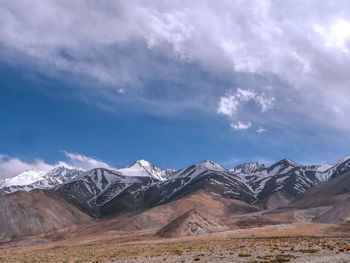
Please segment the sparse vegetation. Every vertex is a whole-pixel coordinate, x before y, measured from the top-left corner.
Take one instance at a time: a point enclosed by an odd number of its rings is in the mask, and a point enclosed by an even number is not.
[[[101,243],[81,245],[82,244],[68,245],[63,243],[59,243],[49,246],[42,244],[30,247],[25,247],[11,248],[0,250],[0,262],[63,262],[67,263],[84,262],[98,263],[113,262],[122,262],[129,260],[128,262],[143,262],[146,257],[148,262],[202,262],[221,261],[244,262],[248,261],[258,263],[276,263],[289,262],[294,259],[313,258],[321,258],[325,256],[329,256],[336,261],[336,256],[340,259],[350,257],[350,240],[346,238],[313,238],[309,237],[289,238],[264,238],[234,239],[227,237],[216,236],[212,237],[202,237],[186,239],[163,240],[159,241],[155,240],[151,240],[144,242],[125,244],[119,244],[112,241]]]
[[[318,249],[302,249],[300,250],[299,251],[299,252],[306,253],[315,253],[319,251]]]
[[[241,253],[237,255],[240,257],[251,257],[251,254],[247,254]]]
[[[284,262],[289,262],[291,258],[292,259],[294,259],[297,257],[289,254],[280,254],[275,256],[275,261],[279,263]]]

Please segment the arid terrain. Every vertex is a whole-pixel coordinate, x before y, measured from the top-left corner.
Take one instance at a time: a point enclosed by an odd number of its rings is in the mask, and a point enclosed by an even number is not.
[[[197,236],[178,238],[161,238],[152,231],[123,233],[118,231],[92,235],[86,234],[85,240],[76,237],[73,230],[64,240],[54,241],[57,237],[51,235],[51,243],[39,237],[33,238],[14,244],[3,244],[0,250],[0,262],[7,262],[198,262],[338,262],[350,262],[350,236],[344,236],[350,228],[347,224],[341,226],[312,223],[301,223],[297,224],[287,224],[247,229],[235,230]],[[82,229],[78,231],[87,231]]]
[[[325,172],[319,172],[313,167],[303,167],[289,160],[283,160],[268,168],[255,164],[248,164],[230,171],[211,161],[206,161],[177,172],[161,170],[150,165],[154,176],[164,175],[162,180],[155,179],[150,175],[146,177],[125,175],[119,171],[93,169],[55,187],[31,189],[27,191],[16,187],[8,188],[0,198],[0,262],[196,262],[350,262],[350,190],[350,159],[346,159]],[[134,166],[122,170],[136,172],[147,171],[137,161]]]

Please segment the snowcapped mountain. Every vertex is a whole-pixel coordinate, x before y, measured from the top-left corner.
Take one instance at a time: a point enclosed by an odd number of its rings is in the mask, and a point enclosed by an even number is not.
[[[43,177],[45,174],[45,172],[44,171],[32,170],[27,170],[23,172],[12,178],[6,178],[0,186],[0,188],[8,187],[13,186],[21,186],[28,185],[43,179]]]
[[[125,176],[140,177],[149,177],[163,181],[169,178],[174,172],[174,170],[166,169],[168,170],[166,170],[156,167],[151,163],[147,161],[143,160],[137,160],[130,166],[121,169],[115,170]]]
[[[346,158],[333,165],[315,165],[307,166],[301,165],[289,159],[284,159],[268,167],[262,164],[254,162],[239,165],[229,170],[214,162],[209,160],[179,170],[163,169],[156,167],[151,163],[144,160],[135,161],[132,165],[116,170],[97,168],[86,172],[59,167],[47,173],[36,171],[27,171],[13,178],[5,180],[0,187],[0,191],[5,194],[20,190],[29,191],[36,188],[47,188],[57,192],[67,200],[86,212],[98,217],[108,215],[136,212],[167,203],[198,191],[205,191],[215,196],[244,201],[251,204],[260,204],[266,207],[281,205],[294,200],[314,186],[328,181],[350,170],[350,158]]]
[[[189,167],[185,169],[181,169],[176,172],[174,176],[175,178],[178,177],[194,177],[204,172],[208,171],[227,172],[228,172],[225,168],[218,164],[214,162],[209,160],[206,160],[202,162],[201,163],[192,165]]]
[[[205,190],[213,194],[218,196],[243,200],[249,202],[254,199],[252,192],[246,184],[242,183],[239,177],[231,173],[227,169],[212,161],[206,160],[198,164],[193,165],[185,169],[180,170],[170,179],[157,186],[159,188],[163,188],[161,203],[173,200],[186,193],[193,192],[197,190]]]
[[[89,171],[74,179],[64,184],[57,186],[56,190],[64,196],[71,202],[82,207],[86,211],[95,216],[101,216],[122,213],[128,213],[142,210],[169,202],[184,195],[189,194],[202,189],[216,195],[229,198],[241,199],[250,202],[254,201],[254,196],[247,186],[238,180],[237,176],[232,174],[220,165],[212,161],[203,161],[203,162],[178,171],[173,171],[169,174],[165,174],[165,170],[159,170],[151,165],[135,162],[132,166],[114,171],[105,169],[96,169]],[[154,172],[150,175],[146,174],[142,170],[145,166]],[[140,176],[140,170],[144,173]]]
[[[265,167],[257,163],[251,163],[240,165],[230,170],[230,171],[238,176],[251,190],[256,198],[256,202],[266,201],[272,196],[278,195],[278,199],[283,199],[283,202],[288,202],[298,197],[303,193],[307,191],[314,186],[330,180],[350,170],[350,158],[346,158],[333,165],[319,165],[303,166],[289,159],[284,159],[274,164],[269,167]]]
[[[12,193],[20,190],[29,191],[35,189],[41,189],[50,188],[63,183],[83,173],[83,171],[78,169],[69,169],[62,166],[54,169],[48,172],[41,171],[35,170],[28,170],[12,178],[5,179],[3,183],[0,186],[0,192],[7,194]]]
[[[169,169],[163,169],[156,167],[150,162],[143,160],[137,160],[132,165],[116,170],[97,168],[86,172],[62,185],[57,186],[55,189],[72,202],[84,208],[85,211],[95,216],[99,216],[103,213],[106,214],[111,208],[116,201],[125,198],[129,198],[132,200],[137,200],[137,193],[145,189],[147,189],[152,185],[165,181],[175,175],[176,171]],[[123,205],[126,205],[129,201],[121,201],[113,211],[123,210]],[[135,204],[130,204],[127,206],[131,206]]]
[[[44,175],[42,180],[35,182],[35,186],[40,186],[44,188],[47,188],[55,186],[61,184],[78,176],[84,172],[83,170],[77,169],[69,169],[65,167],[61,166],[50,171]]]
[[[248,162],[250,163],[241,164],[237,166],[234,168],[230,169],[230,172],[240,174],[248,174],[258,172],[265,169],[265,165],[264,164],[260,164],[257,162]]]
[[[334,178],[346,172],[350,169],[350,157],[347,157],[340,160],[334,165],[329,168],[322,173],[324,176],[324,181],[326,181],[330,179],[330,178]]]
[[[134,191],[150,185],[155,181],[158,182],[160,181],[149,176],[141,176],[125,175],[116,170],[112,170],[103,168],[97,168],[86,172],[75,178],[67,182],[56,187],[55,190],[72,202],[80,207],[85,211],[95,216],[100,216],[100,209],[99,207],[104,205],[111,200],[126,192],[131,193]]]
[[[297,197],[297,196],[320,182],[317,178],[316,174],[319,173],[316,168],[310,169],[305,166],[303,166],[289,159],[284,159],[268,167],[255,163],[244,164],[229,170],[239,176],[244,183],[251,189],[257,199],[261,200],[278,191],[283,193],[287,199],[292,199]]]
[[[217,163],[213,161],[209,160],[204,160],[204,161],[200,163],[195,165],[197,168],[197,169],[201,169],[215,171],[227,171],[226,169]]]
[[[21,190],[28,191],[38,188],[44,189],[53,187],[64,183],[76,177],[83,176],[94,173],[94,169],[83,175],[84,171],[77,169],[69,169],[62,166],[54,169],[48,172],[33,170],[26,171],[12,178],[5,179],[3,182],[0,182],[0,188],[1,192],[6,194]],[[171,169],[163,169],[156,167],[150,162],[143,160],[137,160],[131,165],[121,169],[115,170],[110,170],[112,174],[117,174],[126,177],[146,177],[163,181],[174,175],[176,171]],[[103,177],[102,182],[96,181],[97,184],[103,184],[107,179]]]

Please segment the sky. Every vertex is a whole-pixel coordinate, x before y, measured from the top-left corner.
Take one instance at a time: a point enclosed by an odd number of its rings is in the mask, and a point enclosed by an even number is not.
[[[350,76],[350,7],[346,1],[227,0],[223,1],[203,0],[184,1],[140,0],[111,1],[97,0],[44,0],[30,1],[22,0],[0,1],[0,178],[11,177],[27,169],[49,170],[59,165],[89,169],[97,167],[118,168],[131,164],[134,160],[145,159],[162,168],[182,168],[207,159],[213,160],[230,169],[243,162],[256,161],[269,165],[283,158],[290,158],[302,164],[315,164],[332,163],[350,154]]]

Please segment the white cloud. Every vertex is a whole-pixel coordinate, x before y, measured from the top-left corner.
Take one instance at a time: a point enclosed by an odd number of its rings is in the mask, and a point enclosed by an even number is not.
[[[231,123],[230,126],[232,128],[235,130],[245,130],[249,129],[252,125],[251,122],[245,122],[239,121],[235,123]]]
[[[255,99],[257,95],[254,91],[250,90],[251,89],[246,90],[239,88],[237,88],[235,95],[239,100],[243,102],[247,102],[251,100],[255,100]]]
[[[254,101],[259,104],[261,108],[261,112],[264,112],[269,110],[273,108],[275,99],[274,97],[267,97],[264,93],[260,93],[262,94],[255,96]]]
[[[323,38],[326,46],[332,48],[336,48],[346,53],[349,51],[348,47],[348,43],[350,36],[350,21],[347,21],[341,18],[339,19],[338,19],[328,28],[318,25],[314,25],[314,28],[315,32],[319,33]]]
[[[217,109],[217,113],[220,114],[232,117],[235,115],[238,110],[238,108],[241,103],[237,97],[233,94],[226,94],[226,96],[220,98],[219,104]]]
[[[238,110],[240,105],[250,101],[253,101],[260,106],[262,112],[272,109],[274,104],[275,98],[266,96],[264,93],[258,94],[254,91],[250,89],[246,90],[239,88],[237,88],[234,93],[232,90],[224,96],[220,98],[219,103],[217,110],[217,114],[225,115],[230,117],[234,117]]]
[[[64,152],[64,153],[69,159],[68,164],[73,167],[78,168],[85,170],[89,170],[95,168],[110,168],[112,169],[113,168],[106,163],[102,161],[95,158],[90,157],[86,156],[76,153]]]
[[[55,166],[45,163],[43,160],[37,159],[32,162],[26,162],[21,160],[17,158],[12,158],[6,155],[0,154],[0,179],[3,178],[11,177],[20,173],[24,171],[25,170],[36,169],[34,170],[47,171],[53,169]]]
[[[12,177],[26,170],[30,170],[49,171],[59,166],[64,166],[68,168],[77,168],[85,170],[96,168],[113,168],[104,162],[91,157],[89,157],[75,153],[64,152],[65,156],[69,158],[66,162],[61,161],[55,164],[51,164],[47,163],[43,160],[39,159],[35,159],[34,161],[24,161],[18,158],[7,156],[9,155],[0,154],[0,179]]]
[[[262,133],[268,131],[264,128],[260,127],[257,129],[257,133]]]

